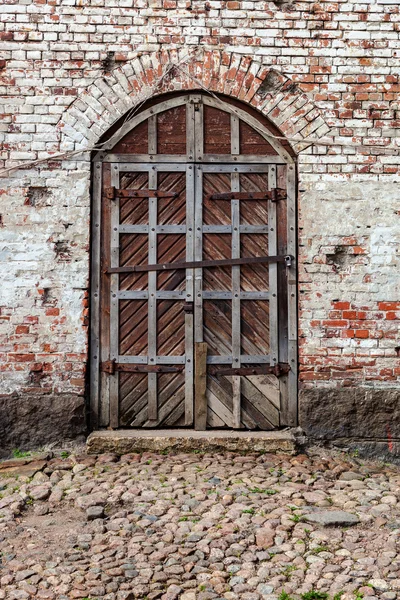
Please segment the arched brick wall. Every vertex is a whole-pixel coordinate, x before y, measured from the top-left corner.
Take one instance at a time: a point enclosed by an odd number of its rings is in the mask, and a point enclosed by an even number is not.
[[[58,125],[62,136],[61,143],[62,151],[91,148],[117,120],[152,96],[174,91],[204,89],[235,98],[251,105],[266,117],[288,138],[302,139],[311,135],[318,138],[330,131],[320,111],[308,96],[287,77],[276,70],[264,66],[253,57],[219,51],[201,50],[191,55],[181,56],[172,51],[156,52],[142,55],[98,79],[77,99],[66,109]],[[299,152],[303,146],[292,142],[294,150]]]

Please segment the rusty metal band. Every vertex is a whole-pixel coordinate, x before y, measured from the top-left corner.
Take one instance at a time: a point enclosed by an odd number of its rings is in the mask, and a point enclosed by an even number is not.
[[[104,272],[109,274],[116,273],[129,273],[136,272],[159,271],[184,269],[193,268],[209,268],[225,266],[254,264],[277,263],[286,263],[284,264],[289,265],[292,257],[286,255],[280,255],[276,256],[252,257],[245,258],[229,259],[193,261],[178,263],[171,263],[147,265],[139,265],[114,268],[109,268]]]

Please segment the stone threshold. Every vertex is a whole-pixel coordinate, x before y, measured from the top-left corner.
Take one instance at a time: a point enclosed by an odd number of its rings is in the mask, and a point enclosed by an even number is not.
[[[142,451],[163,452],[170,451],[189,452],[193,451],[208,452],[222,451],[237,452],[267,452],[271,453],[282,452],[294,454],[296,450],[296,442],[293,430],[289,429],[272,431],[254,431],[214,430],[200,431],[184,429],[153,430],[137,429],[123,430],[101,430],[92,432],[87,439],[87,453],[98,454],[108,452],[113,452],[119,455]]]

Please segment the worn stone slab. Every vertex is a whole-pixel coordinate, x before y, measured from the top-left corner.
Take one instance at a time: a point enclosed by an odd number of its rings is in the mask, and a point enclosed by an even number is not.
[[[47,462],[43,460],[38,461],[32,461],[26,464],[23,460],[20,464],[17,464],[0,469],[0,477],[10,476],[19,475],[17,476],[33,477],[38,471],[42,471],[46,466]],[[6,461],[9,462],[16,462],[14,461]],[[4,463],[1,464],[4,465]]]
[[[344,527],[358,524],[360,521],[358,517],[354,514],[348,512],[342,511],[317,511],[319,512],[314,512],[304,515],[303,519],[309,523],[318,524],[325,526],[342,526]]]
[[[120,455],[132,452],[151,451],[157,452],[166,451],[191,451],[196,450],[205,452],[220,451],[249,452],[283,452],[294,453],[296,449],[294,434],[289,430],[263,432],[235,431],[156,430],[124,430],[108,431],[98,431],[91,433],[87,440],[87,451],[92,454],[98,454],[106,452],[113,452]]]

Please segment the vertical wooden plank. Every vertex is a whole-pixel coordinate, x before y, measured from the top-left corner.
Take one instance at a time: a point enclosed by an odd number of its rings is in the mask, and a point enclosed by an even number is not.
[[[298,369],[297,354],[297,269],[297,260],[293,260],[292,265],[288,270],[288,358],[291,369],[288,376],[289,399],[287,409],[282,416],[284,420],[284,425],[292,426],[296,426],[298,421],[297,388],[298,383],[297,374]],[[287,214],[288,254],[297,257],[297,246],[296,231],[297,227],[296,210],[296,174],[295,165],[291,164],[287,166]]]
[[[158,116],[154,115],[148,118],[148,151],[149,155],[157,154],[157,117]]]
[[[240,367],[241,345],[241,329],[240,284],[240,266],[232,266],[232,308],[231,312],[232,326],[232,367]],[[231,253],[231,258],[240,258],[240,209],[239,200],[232,199],[231,202],[231,216],[232,230]],[[241,420],[241,376],[232,376],[233,405],[233,428],[240,428]],[[240,191],[239,173],[231,173],[231,191]]]
[[[193,361],[194,325],[194,313],[186,313],[185,316],[185,426],[193,425],[194,411],[194,365]],[[195,191],[194,186],[194,170],[192,165],[189,165],[186,171],[186,261],[194,261],[194,195]],[[194,292],[193,269],[186,269],[186,302],[194,304]]]
[[[269,303],[269,316],[270,320],[269,324],[270,338],[270,359],[272,365],[277,364],[279,360],[278,329],[278,293],[277,266],[276,262],[269,264],[269,292],[270,296]],[[277,255],[277,216],[276,203],[269,200],[268,203],[268,250],[270,256]],[[276,188],[276,166],[271,166],[268,170],[268,186],[270,190]]]
[[[202,228],[203,210],[202,204],[203,200],[202,196],[203,176],[201,165],[196,165],[195,178],[195,248],[194,246],[195,261],[201,261],[203,252]],[[194,342],[203,342],[203,284],[202,279],[203,275],[202,268],[194,269],[195,285],[195,323]]]
[[[205,430],[207,422],[207,406],[206,389],[207,375],[206,371],[207,351],[207,344],[204,342],[196,342],[195,345],[195,430]]]
[[[231,154],[236,155],[240,153],[239,122],[239,118],[235,115],[231,114]]]
[[[100,268],[101,274],[110,264],[110,237],[111,233],[110,218],[111,204],[109,200],[104,197],[103,190],[111,185],[111,164],[102,164],[102,170],[103,174],[102,179],[101,206]],[[110,277],[102,275],[100,281],[100,362],[108,361],[110,358],[110,301],[111,297],[110,290]],[[104,372],[100,372],[100,396],[99,400],[100,406],[99,425],[107,428],[110,424],[110,378],[108,374]]]
[[[186,146],[187,158],[188,162],[194,161],[195,151],[195,107],[192,101],[186,104]]]
[[[118,298],[119,284],[119,274],[112,274],[110,277],[110,360],[114,360],[118,363],[119,349],[119,302]],[[119,232],[120,210],[120,203],[118,198],[111,200],[111,213],[110,224],[111,228],[110,245],[110,267],[119,267]],[[110,392],[110,428],[117,428],[119,424],[119,375],[117,371],[114,375],[110,375],[110,382],[109,386]],[[119,189],[119,165],[113,164],[111,168],[111,186]]]
[[[156,364],[157,348],[157,308],[156,301],[157,279],[157,273],[149,270],[148,278],[148,364]],[[157,260],[157,231],[156,233],[158,212],[157,207],[157,197],[149,198],[149,233],[148,238],[149,252],[148,254],[149,264],[156,264]],[[157,420],[158,416],[157,395],[157,373],[148,373],[148,420]],[[154,167],[149,171],[149,189],[157,190],[157,173]]]
[[[100,366],[100,266],[101,214],[102,165],[100,161],[94,162],[93,185],[93,202],[91,218],[91,246],[92,250],[91,259],[91,291],[90,314],[90,424],[93,429],[99,428],[100,422],[99,388],[100,386],[99,370]]]
[[[199,97],[194,99],[195,130],[195,161],[202,160],[203,156],[204,140],[204,125],[203,112],[204,114],[203,105],[201,102],[201,97]]]

